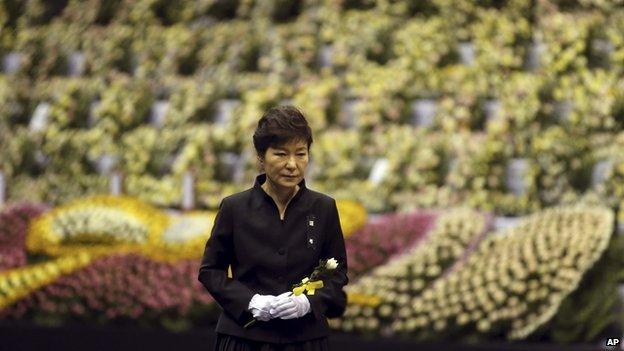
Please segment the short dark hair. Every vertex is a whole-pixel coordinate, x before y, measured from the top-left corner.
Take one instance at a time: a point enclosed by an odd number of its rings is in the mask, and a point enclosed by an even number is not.
[[[311,129],[303,113],[294,106],[277,106],[266,111],[258,122],[257,127],[253,136],[253,141],[256,151],[259,156],[264,156],[269,147],[274,147],[283,145],[292,140],[302,140],[307,143],[308,151],[313,141]]]

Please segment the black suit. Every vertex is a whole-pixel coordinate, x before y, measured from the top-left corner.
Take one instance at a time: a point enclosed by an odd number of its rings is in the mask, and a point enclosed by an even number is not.
[[[256,178],[253,188],[224,198],[221,203],[210,238],[207,242],[199,271],[199,280],[223,309],[216,328],[216,332],[265,342],[280,343],[301,341],[328,336],[329,330],[326,318],[334,318],[342,315],[346,307],[346,295],[342,288],[348,283],[346,253],[335,200],[329,196],[306,188],[304,179],[299,183],[300,189],[291,200],[286,209],[284,220],[280,219],[278,208],[274,201],[261,187],[266,179],[266,174],[260,174]],[[247,330],[242,326],[253,318],[247,307],[254,294],[275,295],[291,290],[293,284],[310,275],[320,260],[332,257],[340,264],[330,277],[323,279],[324,287],[316,291],[314,295],[307,295],[310,302],[311,312],[300,318],[284,320],[278,318],[265,322],[259,321]],[[231,263],[233,278],[227,278],[227,268]]]

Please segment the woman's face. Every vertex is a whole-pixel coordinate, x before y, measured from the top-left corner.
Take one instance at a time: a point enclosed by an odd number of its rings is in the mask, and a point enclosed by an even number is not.
[[[309,158],[307,144],[305,141],[291,141],[281,146],[269,147],[265,154],[263,166],[268,179],[275,185],[280,187],[289,188],[295,187],[303,178],[308,164]]]

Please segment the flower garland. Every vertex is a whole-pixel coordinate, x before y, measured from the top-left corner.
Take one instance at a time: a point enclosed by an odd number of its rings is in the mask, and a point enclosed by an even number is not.
[[[391,326],[394,333],[415,335],[424,338],[447,333],[475,330],[482,335],[505,335],[510,339],[523,339],[549,320],[556,312],[562,300],[576,288],[582,276],[602,254],[608,244],[613,228],[613,212],[605,208],[579,205],[568,207],[555,207],[529,216],[517,227],[500,232],[481,243],[475,253],[470,256],[465,265],[441,279],[421,294],[407,299]]]

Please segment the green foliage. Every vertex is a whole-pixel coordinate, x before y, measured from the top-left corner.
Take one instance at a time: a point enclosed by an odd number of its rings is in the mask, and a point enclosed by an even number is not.
[[[565,299],[545,334],[549,338],[558,343],[585,342],[590,342],[598,340],[603,337],[608,337],[607,332],[614,330],[622,330],[624,321],[620,315],[623,304],[618,290],[624,279],[624,236],[614,235],[607,249],[601,258],[585,275],[577,290]]]

